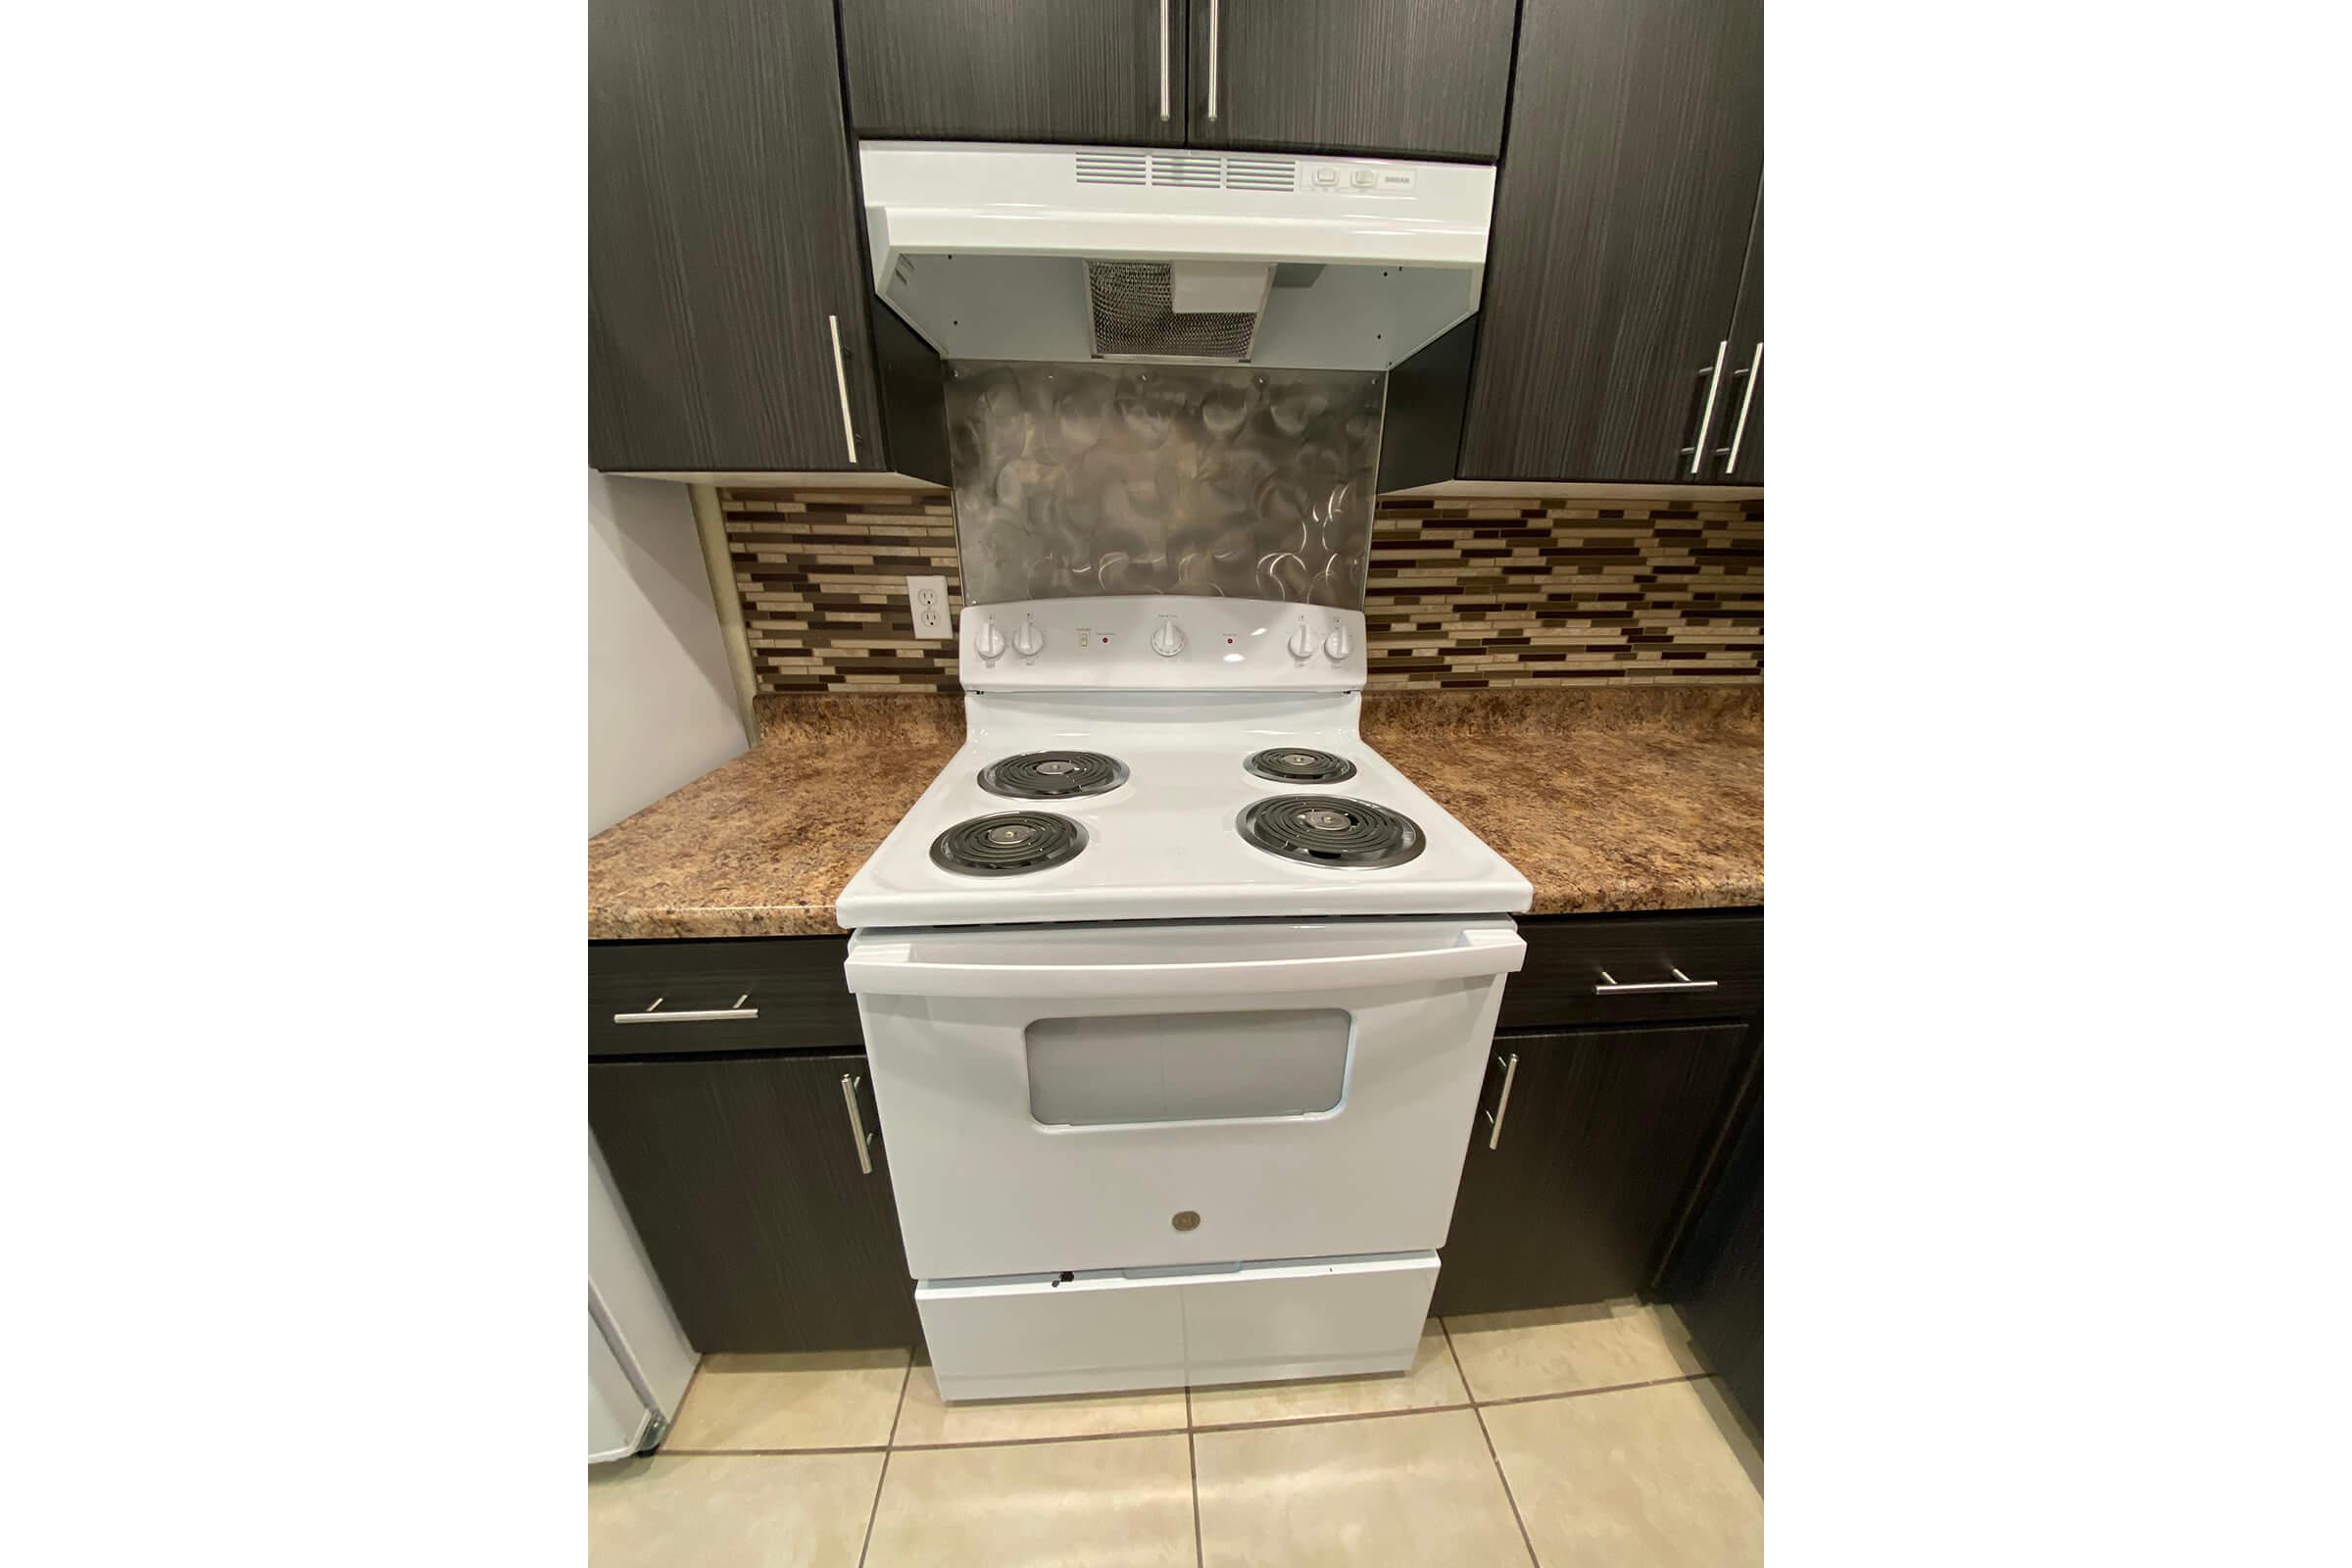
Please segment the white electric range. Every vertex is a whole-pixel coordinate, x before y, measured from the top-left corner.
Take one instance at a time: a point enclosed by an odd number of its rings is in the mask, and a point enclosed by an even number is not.
[[[1525,956],[1509,914],[1529,906],[1529,882],[1358,738],[1364,665],[1360,612],[1286,603],[1156,596],[1052,600],[967,608],[959,631],[968,739],[838,899],[907,1257],[942,1396],[959,1399],[1405,1370],[1415,1351],[1489,1056],[1503,978]]]

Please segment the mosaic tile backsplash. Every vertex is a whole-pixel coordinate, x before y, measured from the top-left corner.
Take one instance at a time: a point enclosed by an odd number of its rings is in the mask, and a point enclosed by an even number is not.
[[[1120,365],[952,361],[946,394],[955,509],[968,594],[973,603],[1124,594],[1220,595],[1362,608],[1384,396],[1382,373],[1157,364]]]
[[[1760,683],[1763,659],[1762,500],[1654,500],[1586,496],[1572,499],[1489,497],[1387,498],[1376,504],[1364,592],[1370,687],[1384,689],[1620,682]],[[956,690],[955,642],[913,638],[902,581],[909,572],[946,575],[955,609],[965,603],[951,500],[947,491],[831,491],[733,488],[719,492],[756,673],[761,692]]]

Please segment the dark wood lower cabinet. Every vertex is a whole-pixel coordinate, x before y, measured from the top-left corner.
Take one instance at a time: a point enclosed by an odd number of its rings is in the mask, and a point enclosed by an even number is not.
[[[1748,1022],[1728,1022],[1496,1035],[1493,1065],[1471,1140],[1432,1311],[1471,1313],[1547,1307],[1634,1296],[1650,1288],[1757,1050]],[[1502,1110],[1498,1137],[1492,1118]]]
[[[908,1346],[920,1335],[863,1054],[691,1057],[593,1062],[589,1069],[590,1125],[688,1340],[703,1352],[757,1352]],[[861,1170],[844,1077],[853,1080],[872,1171]]]
[[[1764,1424],[1764,1219],[1762,1117],[1760,1107],[1749,1116],[1724,1166],[1722,1177],[1694,1223],[1671,1270],[1664,1292],[1705,1359],[1760,1433]]]

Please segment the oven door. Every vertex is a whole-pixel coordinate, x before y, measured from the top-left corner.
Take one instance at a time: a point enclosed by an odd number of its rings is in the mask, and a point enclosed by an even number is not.
[[[918,1280],[1402,1252],[1444,1243],[1505,974],[1521,966],[1525,947],[1508,918],[1114,925],[860,932],[851,941],[846,974],[857,994],[909,1266]]]

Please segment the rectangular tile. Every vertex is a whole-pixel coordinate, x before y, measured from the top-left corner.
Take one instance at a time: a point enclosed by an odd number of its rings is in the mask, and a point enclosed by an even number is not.
[[[852,1568],[858,1564],[883,1463],[881,1452],[848,1454],[656,1456],[590,1468],[588,1492],[589,1560],[593,1568],[668,1568],[689,1562],[701,1568]]]
[[[919,1358],[911,1373],[901,1408],[893,1446],[995,1444],[1030,1440],[1183,1430],[1188,1419],[1183,1390],[1042,1398],[950,1403],[942,1400],[931,1366]]]
[[[953,1564],[956,1568],[1057,1568],[1115,1563],[1122,1568],[1193,1568],[1196,1558],[1190,1459],[1184,1434],[893,1451],[888,1458],[864,1568],[909,1568]]]
[[[887,1444],[910,1360],[906,1349],[762,1355],[712,1354],[704,1357],[663,1446],[668,1450],[747,1450],[877,1446]]]
[[[1481,1401],[1613,1387],[1705,1371],[1671,1310],[1625,1301],[1568,1308],[1452,1317],[1444,1321],[1472,1396]]]
[[[1425,1568],[1481,1568],[1529,1562],[1517,1522],[1475,1412],[1458,1410],[1198,1433],[1195,1441],[1202,1568],[1272,1564],[1293,1568],[1390,1563]]]
[[[1726,1436],[1727,1412],[1710,1379],[1486,1407],[1480,1411],[1540,1561],[1546,1568],[1739,1568],[1763,1561],[1763,1500],[1737,1446],[1745,1439]]]

